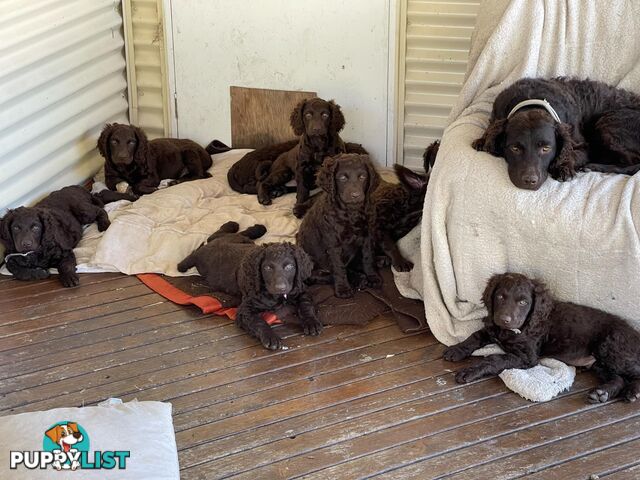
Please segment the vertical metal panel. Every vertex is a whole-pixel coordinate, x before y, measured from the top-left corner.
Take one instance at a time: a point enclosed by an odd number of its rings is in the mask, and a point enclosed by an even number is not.
[[[127,121],[126,78],[120,0],[5,0],[0,2],[0,214],[7,208],[30,203],[63,186],[81,183],[89,178],[102,166],[103,160],[94,147],[103,124],[110,121]]]
[[[426,146],[436,139],[440,138],[445,127],[447,118],[461,88],[466,68],[471,39],[480,0],[404,0],[406,4],[404,23],[400,31],[404,32],[405,36],[400,65],[400,82],[403,86],[404,93],[400,109],[402,122],[400,126],[402,143],[400,155],[405,165],[417,167],[422,165],[422,155]]]
[[[149,137],[154,138],[167,136],[171,135],[168,104],[168,94],[165,51],[165,42],[162,0],[124,0],[127,44],[127,59],[129,74],[129,94],[131,122],[143,128]]]

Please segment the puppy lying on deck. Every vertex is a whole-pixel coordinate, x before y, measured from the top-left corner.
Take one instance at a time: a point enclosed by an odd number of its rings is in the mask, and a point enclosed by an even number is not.
[[[239,225],[235,222],[227,222],[216,232],[209,237],[206,244],[200,247],[178,264],[178,270],[182,273],[195,266],[213,290],[219,290],[232,295],[242,297],[236,318],[236,324],[253,336],[259,339],[265,348],[276,350],[282,348],[282,340],[260,316],[261,312],[272,311],[286,304],[295,306],[305,335],[318,335],[323,327],[319,320],[310,295],[306,290],[305,280],[310,276],[312,269],[311,259],[302,249],[290,243],[275,243],[256,245],[252,241],[266,234],[266,228],[262,225],[255,225],[239,233]]]
[[[483,301],[489,313],[485,320],[486,326],[462,342],[444,350],[444,360],[459,361],[470,356],[473,351],[491,343],[496,343],[505,351],[505,355],[489,355],[475,365],[460,370],[455,377],[458,383],[467,383],[488,376],[496,375],[509,368],[523,369],[535,366],[541,356],[550,357],[578,366],[592,366],[603,383],[588,393],[587,400],[591,403],[603,403],[622,394],[626,400],[632,402],[640,398],[640,334],[621,318],[593,308],[555,300],[551,296],[543,283],[515,273],[507,273],[493,276],[489,281],[483,294]]]
[[[8,270],[19,280],[35,280],[49,278],[49,268],[58,268],[60,281],[65,288],[79,285],[79,278],[76,272],[76,260],[73,250],[82,237],[83,225],[97,222],[98,230],[102,232],[109,228],[110,222],[107,214],[103,207],[102,199],[113,201],[120,198],[131,199],[128,195],[113,192],[114,196],[107,197],[91,194],[81,186],[68,186],[52,193],[32,207],[21,207],[9,211],[0,221],[0,240],[6,247],[6,262]]]

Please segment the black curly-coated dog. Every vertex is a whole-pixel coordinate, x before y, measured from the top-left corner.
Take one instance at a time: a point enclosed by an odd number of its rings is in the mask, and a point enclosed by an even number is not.
[[[640,398],[640,333],[619,317],[594,308],[555,300],[541,282],[513,272],[493,276],[488,282],[483,294],[483,301],[488,311],[485,321],[486,326],[461,343],[447,348],[444,353],[444,360],[459,361],[470,356],[473,351],[490,343],[497,343],[505,350],[505,355],[490,355],[474,365],[460,370],[455,377],[459,383],[466,383],[488,376],[496,375],[506,369],[515,368],[529,368],[536,365],[541,356],[551,357],[576,366],[592,366],[603,383],[588,393],[587,400],[592,403],[605,402],[622,394],[627,401],[634,401]]]
[[[58,268],[61,284],[66,287],[72,287],[79,284],[79,278],[76,272],[76,260],[73,250],[82,237],[83,225],[96,222],[100,232],[109,228],[110,222],[101,200],[80,186],[69,186],[52,193],[33,207],[21,207],[9,211],[0,221],[0,239],[6,248],[6,264],[10,272],[19,280],[32,280],[49,278],[49,268]]]
[[[381,286],[382,281],[376,270],[375,259],[375,240],[371,226],[373,218],[373,194],[380,182],[380,177],[367,155],[349,154],[342,154],[326,159],[319,171],[317,181],[323,192],[313,204],[304,218],[297,235],[297,243],[312,257],[317,268],[312,278],[312,282],[333,283],[336,297],[350,298],[356,289],[368,286],[376,288]]]
[[[495,99],[488,127],[482,137],[473,142],[474,149],[505,158],[508,164],[509,177],[515,186],[525,189],[536,190],[541,187],[550,173],[553,179],[564,181],[569,180],[580,170],[585,168],[596,171],[632,174],[640,170],[640,136],[637,129],[640,124],[640,95],[596,81],[559,77],[554,79],[527,78],[519,80],[501,92]],[[512,112],[522,101],[534,100],[539,103],[525,105]],[[554,119],[553,112],[559,117]]]
[[[255,245],[253,241],[266,233],[266,228],[262,225],[255,225],[241,232],[237,222],[227,222],[216,232],[209,237],[206,244],[200,247],[179,263],[178,270],[184,272],[195,266],[213,290],[218,290],[242,298],[236,317],[236,324],[253,336],[258,338],[266,349],[276,350],[282,347],[282,340],[260,316],[261,312],[272,311],[285,305],[295,305],[305,335],[318,335],[323,327],[319,320],[310,294],[307,292],[305,282],[311,274],[313,267],[312,261],[303,249],[290,243],[274,243]]]
[[[207,171],[212,165],[211,157],[204,148],[192,140],[164,138],[149,141],[143,130],[138,127],[116,123],[105,125],[97,142],[98,151],[105,159],[105,183],[109,189],[124,192],[130,191],[137,195],[148,194],[157,190],[160,180],[173,179],[171,185],[183,182],[211,177]]]

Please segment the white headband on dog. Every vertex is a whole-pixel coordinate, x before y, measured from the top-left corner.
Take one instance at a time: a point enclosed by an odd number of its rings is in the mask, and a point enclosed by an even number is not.
[[[507,120],[509,118],[519,110],[525,107],[534,105],[543,107],[553,118],[557,123],[562,123],[558,115],[549,102],[545,99],[529,99],[519,103],[511,110],[507,116]]]

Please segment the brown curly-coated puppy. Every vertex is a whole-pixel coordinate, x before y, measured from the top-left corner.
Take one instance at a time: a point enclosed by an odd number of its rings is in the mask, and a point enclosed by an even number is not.
[[[455,377],[459,383],[467,383],[487,376],[496,375],[506,369],[515,368],[530,368],[537,364],[540,357],[550,357],[578,366],[593,366],[603,383],[588,393],[587,400],[592,403],[605,402],[621,394],[629,401],[640,399],[640,333],[619,317],[594,308],[555,300],[542,282],[517,273],[506,273],[493,276],[488,283],[483,294],[483,301],[488,311],[485,321],[486,326],[461,343],[445,349],[444,360],[459,361],[469,356],[477,349],[491,343],[497,343],[505,351],[505,355],[490,355],[475,365],[460,370]]]
[[[262,312],[273,311],[285,305],[291,305],[295,307],[305,335],[318,335],[323,328],[318,318],[311,296],[307,291],[305,282],[311,274],[313,266],[310,257],[300,248],[290,243],[275,243],[255,245],[253,241],[266,233],[266,228],[262,225],[255,225],[239,233],[239,225],[235,222],[227,222],[216,232],[209,237],[206,244],[200,247],[179,263],[178,270],[184,272],[195,266],[213,290],[219,290],[242,298],[236,317],[236,324],[253,336],[258,338],[266,349],[276,350],[282,347],[282,340],[260,316]]]
[[[326,159],[319,172],[317,181],[323,192],[313,204],[304,218],[297,235],[297,242],[313,259],[317,269],[312,281],[333,282],[336,297],[347,298],[352,296],[355,289],[367,286],[377,288],[381,286],[381,279],[376,270],[375,259],[375,241],[371,227],[373,216],[373,193],[379,184],[380,178],[368,156],[355,154],[343,154]]]
[[[483,136],[472,143],[474,148],[506,159],[509,176],[513,184],[519,188],[534,190],[540,189],[550,173],[553,179],[564,181],[570,179],[590,161],[595,162],[588,165],[589,170],[632,174],[640,169],[640,137],[636,128],[640,121],[640,95],[596,81],[562,77],[549,79],[527,78],[519,80],[500,93],[495,99],[488,126]],[[532,100],[547,101],[559,117],[559,122],[555,120],[550,112],[542,105],[529,105],[510,113],[521,101]]]
[[[110,221],[101,201],[80,186],[68,186],[52,193],[33,207],[21,207],[9,211],[0,221],[0,239],[6,248],[6,264],[10,272],[19,280],[32,280],[49,278],[49,268],[58,268],[61,283],[65,287],[72,287],[79,284],[79,278],[76,272],[76,260],[73,249],[81,239],[84,225],[97,222],[98,230],[103,231],[109,227]]]
[[[300,136],[299,142],[295,147],[279,156],[273,163],[268,174],[258,182],[258,201],[265,206],[271,204],[273,189],[283,186],[292,179],[296,179],[296,205],[293,210],[295,215],[297,206],[303,204],[309,197],[309,193],[315,186],[315,176],[325,157],[346,152],[345,144],[339,136],[339,132],[344,128],[345,120],[340,108],[334,101],[328,101],[318,98],[300,101],[291,114],[290,122],[295,134]]]
[[[108,188],[122,192],[131,191],[137,195],[152,193],[156,190],[161,180],[173,179],[171,185],[192,180],[207,178],[211,176],[207,171],[212,165],[211,157],[205,149],[192,140],[163,138],[149,141],[143,130],[134,126],[115,123],[105,125],[97,142],[98,149],[105,160],[105,182]]]
[[[391,265],[398,271],[410,271],[413,267],[413,263],[403,257],[398,248],[396,242],[410,232],[421,221],[424,202],[429,176],[417,173],[395,163],[394,168],[400,183],[396,184],[382,181],[373,194],[373,229],[376,245],[383,254],[376,260],[379,267]]]

